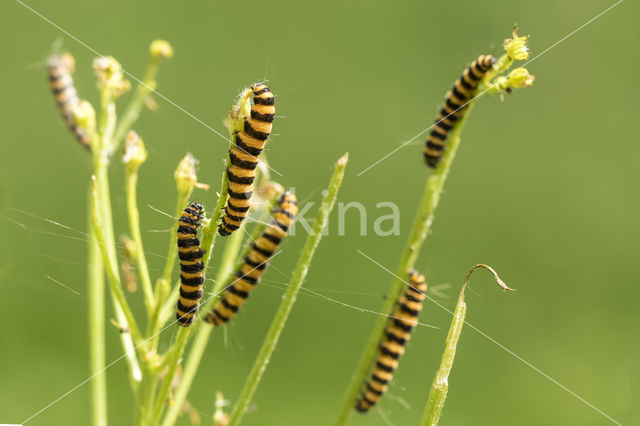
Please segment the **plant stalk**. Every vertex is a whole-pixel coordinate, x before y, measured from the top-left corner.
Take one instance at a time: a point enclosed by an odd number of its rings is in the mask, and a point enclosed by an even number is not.
[[[95,376],[91,383],[92,412],[93,426],[107,426],[107,399],[106,374],[98,374],[105,369],[105,296],[104,269],[100,249],[94,235],[93,228],[89,225],[89,269],[88,274],[89,292],[88,296],[89,300],[89,337],[90,371],[91,376]],[[88,223],[91,224],[91,216]]]
[[[306,276],[315,251],[322,237],[322,233],[328,222],[329,215],[335,203],[343,178],[348,159],[348,154],[344,154],[337,162],[328,187],[328,193],[324,198],[313,225],[312,232],[308,237],[281,303],[246,382],[239,396],[229,419],[228,426],[235,426],[239,424],[257,388],[268,363],[276,346],[287,319],[295,302],[297,294]]]
[[[465,322],[465,318],[467,307],[464,297],[465,290],[468,285],[471,275],[476,269],[483,268],[490,271],[503,291],[509,291],[513,290],[506,285],[492,268],[484,264],[480,264],[473,267],[468,274],[461,290],[446,341],[444,351],[442,357],[440,366],[434,378],[425,409],[424,415],[420,424],[423,426],[435,426],[438,424],[448,391],[448,377],[452,368],[455,357],[458,342]]]
[[[136,247],[136,261],[142,285],[146,310],[148,315],[151,315],[154,310],[155,306],[154,294],[143,245],[140,229],[140,224],[139,211],[137,205],[137,196],[136,192],[138,177],[137,170],[134,172],[126,172],[126,194],[129,225],[131,235]]]

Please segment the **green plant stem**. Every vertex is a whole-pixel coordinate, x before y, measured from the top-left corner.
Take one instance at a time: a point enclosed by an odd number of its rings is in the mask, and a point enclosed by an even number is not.
[[[89,300],[89,337],[90,371],[91,376],[95,376],[91,383],[93,426],[107,426],[107,401],[106,374],[101,374],[105,367],[105,297],[104,269],[100,249],[95,239],[92,226],[90,224],[89,229],[89,269],[88,274],[89,292],[88,296]],[[91,216],[88,223],[91,224]]]
[[[168,351],[165,361],[167,367],[167,371],[163,381],[161,383],[156,399],[153,410],[151,412],[151,417],[148,423],[149,426],[154,426],[158,424],[160,420],[166,404],[173,379],[178,368],[179,362],[191,332],[191,327],[179,327],[175,341]]]
[[[152,285],[145,254],[140,229],[140,224],[139,211],[137,205],[137,196],[136,192],[138,177],[137,170],[134,172],[126,172],[126,194],[129,225],[131,235],[136,247],[136,261],[143,289],[145,306],[147,310],[148,315],[151,315],[155,308],[155,303]]]
[[[435,426],[438,424],[448,391],[448,377],[452,368],[455,357],[458,342],[465,322],[465,318],[467,307],[464,297],[465,290],[468,285],[471,275],[476,269],[483,268],[490,271],[503,291],[512,290],[502,282],[497,273],[490,267],[486,265],[480,264],[471,269],[467,276],[460,293],[446,341],[444,350],[439,368],[435,375],[428,398],[423,418],[420,424],[423,426]]]
[[[136,90],[130,102],[125,109],[120,119],[113,138],[114,145],[110,152],[114,152],[118,145],[122,142],[129,131],[137,120],[145,104],[146,99],[156,86],[156,77],[159,65],[160,59],[152,57],[149,64],[142,81],[137,85]]]
[[[395,271],[396,277],[405,277],[408,271],[414,267],[421,248],[431,228],[437,206],[453,161],[460,143],[460,134],[473,107],[473,102],[468,105],[468,108],[463,117],[451,131],[440,163],[431,173],[427,179],[423,195],[408,238],[405,244],[400,262]],[[387,322],[387,318],[382,316],[376,321],[362,356],[352,377],[346,393],[337,419],[334,424],[338,426],[344,425],[354,409],[355,402],[377,355],[377,347]],[[395,302],[403,291],[405,284],[402,279],[394,278],[386,299],[379,312],[386,313],[391,313]]]
[[[328,186],[328,193],[324,198],[313,225],[312,232],[308,237],[281,303],[246,382],[239,396],[229,419],[228,426],[235,426],[239,424],[255,392],[278,341],[287,319],[295,302],[297,294],[306,276],[315,251],[322,237],[322,233],[327,224],[329,215],[335,203],[343,178],[349,155],[345,154],[336,164],[333,175]]]

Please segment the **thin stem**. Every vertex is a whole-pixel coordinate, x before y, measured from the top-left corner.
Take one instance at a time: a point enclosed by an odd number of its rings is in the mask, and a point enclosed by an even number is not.
[[[112,223],[107,222],[106,217],[110,218],[111,214],[110,203],[108,203],[109,186],[106,167],[99,167],[95,176],[95,184],[93,193],[95,204],[93,219],[94,230],[101,250],[106,270],[114,305],[122,310],[126,323],[118,324],[124,329],[128,329],[137,345],[141,344],[143,340],[135,320],[123,293],[118,268],[114,242]]]
[[[111,152],[114,152],[137,120],[145,104],[146,99],[156,86],[156,77],[159,65],[160,59],[152,56],[149,64],[142,81],[137,85],[135,93],[130,102],[125,109],[120,119],[113,138],[114,145]]]
[[[136,261],[143,289],[145,306],[149,316],[154,311],[155,303],[152,285],[145,254],[140,229],[140,224],[139,211],[137,205],[137,197],[136,190],[138,178],[137,170],[129,172],[130,168],[126,168],[128,172],[126,174],[126,194],[129,225],[131,235],[136,247]]]
[[[349,155],[345,154],[336,164],[333,175],[328,186],[328,193],[324,198],[313,225],[312,232],[308,237],[281,303],[246,382],[238,398],[230,417],[228,425],[235,426],[239,424],[257,388],[268,363],[276,346],[287,319],[295,302],[297,294],[306,276],[315,251],[322,237],[322,233],[327,224],[329,215],[335,203],[343,178]]]
[[[501,289],[506,291],[511,289],[501,280],[496,272],[490,267],[484,264],[480,264],[473,267],[468,274],[461,290],[448,334],[440,366],[434,378],[425,409],[424,415],[420,424],[423,426],[434,426],[438,424],[446,397],[448,390],[448,377],[452,368],[455,357],[458,342],[463,328],[467,307],[464,297],[465,290],[468,285],[471,276],[474,271],[480,268],[488,269],[491,272]]]
[[[106,374],[95,374],[104,370],[105,364],[105,298],[104,268],[99,246],[96,242],[92,226],[89,226],[89,269],[88,273],[89,293],[89,321],[89,342],[90,364],[90,373],[94,378],[91,383],[93,426],[107,426],[107,399]],[[91,216],[88,223],[91,224]]]
[[[148,423],[149,426],[154,426],[158,424],[160,420],[166,404],[173,379],[178,368],[180,359],[190,335],[191,327],[179,327],[176,339],[174,343],[170,348],[164,363],[167,365],[167,372],[160,386],[152,413]]]

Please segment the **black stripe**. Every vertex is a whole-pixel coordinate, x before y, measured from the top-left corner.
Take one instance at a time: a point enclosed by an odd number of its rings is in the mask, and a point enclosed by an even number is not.
[[[181,282],[183,285],[196,286],[202,285],[204,282],[204,278],[202,275],[192,278],[188,278],[184,277],[181,273],[180,278]]]
[[[262,114],[252,109],[251,112],[251,118],[257,121],[268,122],[273,122],[275,114],[266,113]]]
[[[465,101],[468,99],[466,95],[462,93],[457,89],[457,85],[454,85],[451,91],[452,91],[452,94],[456,96],[459,99],[463,101]]]
[[[216,309],[214,309],[213,312],[215,316],[218,320],[220,323],[224,323],[228,322],[230,318],[223,315]]]
[[[452,125],[445,123],[445,119],[444,117],[440,119],[437,119],[434,124],[440,127],[446,131],[450,131],[453,127]]]
[[[229,180],[229,182],[241,184],[252,184],[255,178],[255,176],[240,177],[235,175],[231,172],[231,168],[228,168],[226,172]]]
[[[190,234],[194,235],[198,232],[197,231],[195,227],[183,226],[179,226],[177,230],[178,233],[186,234]]]
[[[476,82],[480,81],[482,77],[482,72],[480,76],[476,76],[474,72],[474,71],[476,63],[475,60],[468,68],[468,74],[469,78]]]
[[[408,290],[405,294],[405,296],[409,301],[416,302],[422,302],[423,300],[424,299],[420,299],[412,295],[411,295],[409,291]]]
[[[274,97],[264,98],[258,97],[254,97],[254,104],[259,105],[274,105],[275,103],[275,99]]]
[[[264,141],[269,138],[269,133],[262,132],[258,131],[253,128],[248,120],[245,120],[244,125],[244,132],[248,134],[251,137],[259,140]]]
[[[281,208],[276,210],[275,211],[274,209],[273,214],[280,213],[285,215],[292,220],[295,219],[295,215],[289,211]]]
[[[461,85],[470,91],[473,92],[473,91],[476,87],[475,85],[465,80],[464,75],[462,77],[458,79]]]
[[[258,163],[257,158],[255,161],[243,160],[242,160],[234,154],[232,150],[230,151],[229,152],[230,160],[231,164],[241,168],[243,169],[247,169],[252,170],[256,168]]]
[[[228,309],[235,313],[238,312],[239,308],[238,306],[232,305],[232,304],[228,302],[226,298],[224,298],[221,300],[221,304],[225,306]]]
[[[235,285],[232,285],[232,286],[228,288],[229,293],[233,294],[244,299],[248,298],[249,294],[248,292],[240,290],[235,287]]]
[[[388,340],[393,341],[402,345],[405,345],[406,343],[406,339],[397,336],[391,332],[386,332],[386,336]]]
[[[236,133],[236,147],[242,151],[248,154],[255,156],[259,156],[262,152],[262,148],[260,148],[252,147],[246,144],[240,137],[239,133],[237,131]]]
[[[227,236],[231,234],[231,232],[224,229],[222,224],[221,224],[218,229],[218,233],[222,236]]]
[[[64,87],[54,88],[51,89],[53,94],[56,96],[60,95],[62,93],[68,89],[68,86],[62,86]]]
[[[234,221],[241,222],[244,220],[245,216],[238,216],[230,214],[228,209],[225,206],[225,211],[226,215],[225,217],[229,218],[229,219]]]
[[[182,272],[191,273],[196,273],[202,271],[204,268],[204,264],[201,262],[193,264],[182,264],[182,262],[180,266]]]
[[[440,145],[435,143],[430,140],[427,140],[426,145],[428,147],[432,149],[437,151],[441,151],[444,149],[444,145],[440,144]]]
[[[269,233],[265,231],[262,235],[262,237],[275,244],[275,245],[279,245],[281,241],[281,238],[277,236],[270,234]]]
[[[250,208],[250,206],[245,207],[235,206],[232,202],[232,200],[228,200],[228,204],[227,207],[231,207],[231,209],[237,212],[242,213],[246,213]]]
[[[458,117],[457,112],[448,113],[444,107],[440,110],[440,115],[444,118],[448,119],[450,121],[454,122],[458,120],[459,119],[459,115]]]
[[[251,249],[259,253],[268,258],[269,258],[273,255],[273,251],[268,250],[258,247],[255,243],[255,242],[251,244]]]
[[[370,391],[370,392],[380,396],[383,395],[384,391],[381,391],[374,388],[368,382],[367,386],[367,390]]]
[[[262,86],[263,88],[256,91],[255,88],[257,86],[253,86],[252,88],[254,96],[258,96],[264,93],[269,92],[269,93],[271,92],[269,88],[266,86]]]
[[[443,141],[446,140],[447,136],[446,130],[445,132],[444,132],[437,127],[437,125],[433,127],[430,133],[430,136],[441,140]]]
[[[398,305],[401,311],[406,313],[414,317],[416,317],[419,315],[420,311],[418,310],[414,310],[408,307],[406,304],[402,303]]]
[[[196,259],[201,259],[205,251],[201,250],[194,250],[196,251],[188,252],[180,252],[179,250],[178,255],[180,260],[189,261],[198,260]]]
[[[275,220],[271,223],[275,225],[276,225],[285,232],[289,231],[288,230],[288,225],[282,223],[276,220]]]
[[[180,223],[181,222],[194,225],[198,226],[199,222],[197,219],[193,219],[187,216],[182,216],[178,219]]]
[[[458,110],[462,109],[462,105],[460,104],[458,104],[451,99],[451,97],[447,97],[445,103],[448,107],[452,109],[453,109],[455,113],[459,112],[454,110]]]
[[[181,315],[178,311],[178,313],[176,313],[176,319],[179,324],[180,325],[187,326],[191,324],[194,320],[195,316],[185,316]]]
[[[52,72],[53,70],[52,68],[49,72],[48,76],[48,80],[51,82],[55,82],[60,79],[63,78],[64,74],[62,73],[57,74],[57,73]]]
[[[228,193],[231,198],[240,199],[249,199],[252,197],[253,191],[243,192],[236,192],[228,188]]]
[[[371,378],[372,380],[377,382],[381,384],[388,384],[389,380],[387,380],[383,379],[374,373]]]
[[[179,293],[181,298],[187,299],[190,300],[200,300],[203,294],[203,290],[198,290],[190,292],[185,291],[181,286]]]
[[[185,306],[180,302],[182,301],[178,300],[177,305],[177,309],[183,313],[184,314],[196,314],[199,308],[199,304],[196,304],[190,307]]]
[[[262,270],[266,269],[267,263],[268,262],[255,262],[251,260],[247,255],[245,258],[244,256],[244,263],[249,266],[253,269],[258,270]]]
[[[223,217],[221,222],[221,226],[224,225],[228,230],[233,231],[239,229],[239,225],[232,224],[227,222],[226,217],[227,216]]]
[[[242,271],[237,271],[236,273],[236,277],[240,280],[246,281],[248,283],[253,285],[257,285],[259,282],[259,278],[252,277],[247,275],[243,275]]]
[[[185,237],[181,238],[179,237],[177,242],[178,246],[179,247],[183,248],[187,248],[197,246],[200,244],[198,239],[196,238],[187,238]]]
[[[394,367],[390,366],[387,365],[379,361],[377,361],[376,364],[377,368],[379,368],[384,371],[392,373],[394,371]]]
[[[408,332],[412,331],[413,327],[414,326],[404,324],[401,320],[396,318],[393,322],[394,326],[395,326],[406,332]]]

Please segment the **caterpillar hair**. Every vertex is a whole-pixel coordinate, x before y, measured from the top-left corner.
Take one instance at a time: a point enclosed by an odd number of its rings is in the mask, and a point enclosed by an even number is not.
[[[250,117],[244,117],[244,130],[235,132],[235,147],[229,151],[229,155],[231,166],[226,170],[229,181],[228,191],[229,197],[225,209],[225,213],[219,226],[218,231],[220,235],[226,236],[238,229],[245,218],[250,207],[258,158],[265,146],[272,129],[272,124],[275,115],[274,96],[269,88],[262,84],[255,84],[251,86],[254,103],[251,108]]]
[[[278,200],[279,207],[273,211],[273,220],[265,229],[260,237],[252,243],[240,269],[236,273],[236,278],[224,293],[222,298],[204,320],[215,325],[221,325],[226,323],[235,316],[240,308],[246,301],[251,291],[258,283],[267,266],[269,260],[282,240],[287,234],[289,228],[293,222],[298,211],[297,198],[293,193],[285,192]]]
[[[429,167],[436,167],[442,156],[449,131],[453,128],[456,122],[461,119],[465,111],[467,102],[472,99],[480,82],[492,67],[496,60],[492,55],[482,55],[473,61],[469,67],[465,69],[462,75],[454,84],[451,90],[447,91],[445,101],[433,125],[430,133],[427,138],[424,154],[425,161]]]
[[[77,125],[73,112],[73,108],[77,105],[79,101],[72,77],[75,65],[73,57],[68,53],[60,55],[55,55],[50,57],[47,62],[47,71],[50,88],[60,113],[66,125],[75,136],[78,141],[87,149],[90,150],[90,140],[86,131]]]
[[[394,312],[379,347],[379,354],[371,375],[355,406],[356,410],[362,413],[366,412],[375,405],[387,389],[389,383],[392,379],[394,370],[398,367],[399,359],[405,352],[405,345],[410,338],[412,329],[416,326],[425,296],[427,287],[424,276],[416,271],[410,271],[409,276],[409,286],[403,295],[399,298],[397,308]]]
[[[202,259],[204,252],[200,247],[200,243],[196,235],[198,226],[204,213],[203,206],[198,203],[193,203],[185,208],[179,220],[179,225],[177,231],[177,240],[181,271],[180,278],[181,285],[180,286],[176,317],[178,324],[185,327],[191,324],[199,308],[199,302],[203,294],[203,289],[204,277],[203,272],[204,266]]]

